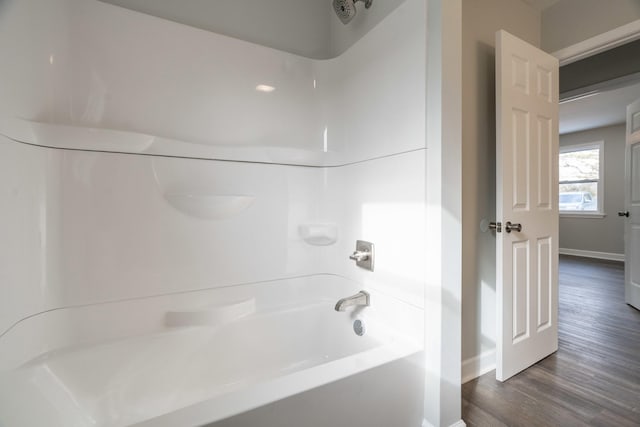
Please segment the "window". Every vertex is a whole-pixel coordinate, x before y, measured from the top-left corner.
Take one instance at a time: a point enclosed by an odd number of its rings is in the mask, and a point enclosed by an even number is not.
[[[559,164],[559,213],[585,215],[603,215],[603,167],[603,141],[593,143],[560,147]]]

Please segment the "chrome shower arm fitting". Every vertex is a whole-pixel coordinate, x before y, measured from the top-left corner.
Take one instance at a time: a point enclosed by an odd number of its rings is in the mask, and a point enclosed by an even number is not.
[[[373,0],[333,0],[333,7],[336,14],[343,24],[348,24],[355,16],[357,11],[355,4],[360,1],[364,3],[366,10],[370,8]]]

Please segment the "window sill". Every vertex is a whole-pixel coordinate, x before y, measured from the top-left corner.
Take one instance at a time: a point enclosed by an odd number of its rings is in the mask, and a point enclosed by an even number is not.
[[[568,211],[570,212],[564,211],[566,212],[560,212],[560,217],[563,218],[605,218],[607,214],[600,212],[592,212],[572,211]]]

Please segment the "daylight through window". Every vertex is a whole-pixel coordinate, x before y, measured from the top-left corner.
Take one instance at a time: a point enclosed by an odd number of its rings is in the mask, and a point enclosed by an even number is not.
[[[601,183],[602,179],[602,166],[603,142],[588,144],[560,147],[559,164],[559,212],[588,213],[601,213],[603,195]]]

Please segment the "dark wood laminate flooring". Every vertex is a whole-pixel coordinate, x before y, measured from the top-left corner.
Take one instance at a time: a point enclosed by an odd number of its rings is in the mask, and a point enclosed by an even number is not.
[[[463,418],[468,426],[617,426],[640,426],[640,312],[624,303],[624,268],[622,263],[593,260],[575,257],[561,256],[559,272],[559,351],[503,383],[495,381],[495,370],[463,385]]]

